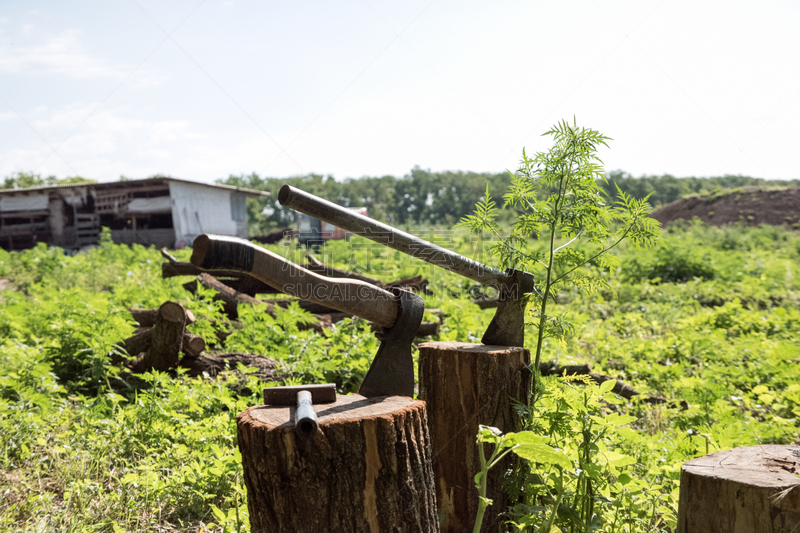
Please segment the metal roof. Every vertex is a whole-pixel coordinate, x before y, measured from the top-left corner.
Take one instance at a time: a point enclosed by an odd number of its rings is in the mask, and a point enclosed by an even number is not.
[[[165,183],[171,181],[193,185],[227,190],[240,192],[248,196],[269,196],[270,192],[232,186],[223,184],[211,184],[176,178],[168,177],[150,177],[152,178],[136,179],[112,182],[94,183],[81,183],[50,185],[24,188],[10,189],[0,189],[0,195],[44,191],[48,190],[87,187],[98,189],[116,188],[129,186],[136,187],[159,184],[159,182]]]

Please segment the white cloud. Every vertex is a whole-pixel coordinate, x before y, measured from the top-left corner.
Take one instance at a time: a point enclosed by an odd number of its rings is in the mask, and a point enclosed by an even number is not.
[[[42,44],[30,46],[3,46],[4,50],[0,55],[0,73],[17,74],[25,73],[32,74],[57,74],[75,78],[90,78],[97,77],[123,79],[129,74],[130,70],[119,65],[111,64],[99,57],[93,55],[86,51],[80,40],[80,32],[76,30],[68,30],[52,37]]]

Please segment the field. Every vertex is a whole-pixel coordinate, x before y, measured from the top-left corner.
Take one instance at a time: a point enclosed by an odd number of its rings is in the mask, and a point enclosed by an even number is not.
[[[543,360],[563,364],[590,363],[594,372],[620,379],[641,394],[665,398],[662,404],[620,399],[605,388],[562,377],[547,377],[533,410],[527,413],[530,429],[567,456],[572,472],[561,480],[572,483],[555,516],[553,464],[545,464],[540,472],[509,481],[524,501],[507,515],[523,531],[540,531],[552,516],[561,531],[583,531],[570,511],[583,512],[578,479],[592,479],[591,514],[582,522],[599,531],[668,531],[675,525],[680,465],[686,460],[717,450],[761,443],[799,442],[800,385],[800,234],[774,226],[717,228],[689,223],[671,225],[663,232],[666,246],[652,251],[620,246],[621,266],[606,275],[610,288],[594,294],[558,293],[556,309],[572,326],[567,341],[546,346]],[[184,279],[160,279],[160,252],[151,248],[118,246],[105,241],[99,247],[71,256],[44,246],[10,254],[0,251],[0,277],[10,280],[0,296],[0,529],[6,531],[248,531],[247,506],[235,436],[235,414],[259,402],[261,384],[242,367],[211,379],[156,373],[133,376],[110,364],[109,354],[135,330],[126,306],[153,308],[170,298],[182,301],[197,317],[220,318],[220,310],[202,290],[193,296],[180,287]],[[292,308],[272,318],[253,308],[241,312],[242,329],[229,336],[220,350],[259,353],[279,360],[289,383],[336,382],[341,393],[355,391],[378,345],[363,320],[346,320],[322,335],[295,327],[304,312]],[[421,273],[430,279],[434,295],[426,297],[426,307],[443,309],[446,314],[439,340],[478,341],[493,313],[470,302],[482,290],[470,282],[365,241],[332,242],[318,255],[338,267],[355,268],[387,281]],[[427,239],[481,260],[482,244],[464,233],[443,230],[427,233]],[[199,320],[189,328],[209,341],[214,337],[209,320]],[[300,251],[280,243],[270,249],[298,260]],[[527,348],[536,340],[533,326],[526,333]],[[188,249],[174,253],[187,261]]]

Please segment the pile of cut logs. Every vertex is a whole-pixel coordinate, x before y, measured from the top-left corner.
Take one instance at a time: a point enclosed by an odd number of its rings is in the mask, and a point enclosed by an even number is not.
[[[189,375],[198,375],[204,372],[214,375],[226,366],[240,362],[258,368],[257,375],[263,379],[274,378],[277,365],[276,361],[254,354],[205,354],[206,340],[187,331],[185,327],[195,322],[195,317],[178,302],[167,301],[157,309],[128,309],[139,326],[137,332],[122,343],[128,354],[137,358],[127,364],[131,370],[138,373],[153,370],[165,371],[179,366],[188,369]],[[183,285],[189,292],[196,293],[198,285],[214,291],[214,300],[222,301],[229,322],[218,325],[218,340],[224,340],[230,327],[240,326],[238,309],[239,305],[265,305],[265,312],[272,314],[276,307],[286,308],[294,302],[315,316],[316,320],[309,324],[298,324],[299,328],[320,331],[352,315],[340,312],[322,305],[294,298],[258,300],[256,294],[277,294],[279,291],[244,273],[233,271],[202,271],[190,263],[179,261],[165,250],[161,250],[166,262],[162,263],[162,277],[191,276],[196,278]],[[430,295],[428,280],[418,276],[387,283],[362,275],[333,268],[319,261],[311,254],[307,254],[305,268],[325,276],[357,279],[387,289],[398,287]],[[417,337],[436,335],[439,331],[444,313],[436,308],[426,310],[438,316],[438,321],[421,323]]]

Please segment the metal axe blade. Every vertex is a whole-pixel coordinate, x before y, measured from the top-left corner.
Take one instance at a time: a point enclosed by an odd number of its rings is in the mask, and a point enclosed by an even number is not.
[[[359,394],[368,397],[384,395],[396,395],[412,397],[414,392],[413,360],[411,350],[413,341],[422,319],[424,312],[424,303],[421,297],[408,291],[393,288],[393,292],[400,300],[400,312],[396,323],[390,328],[384,330],[380,337],[381,344],[365,377],[359,389]]]

